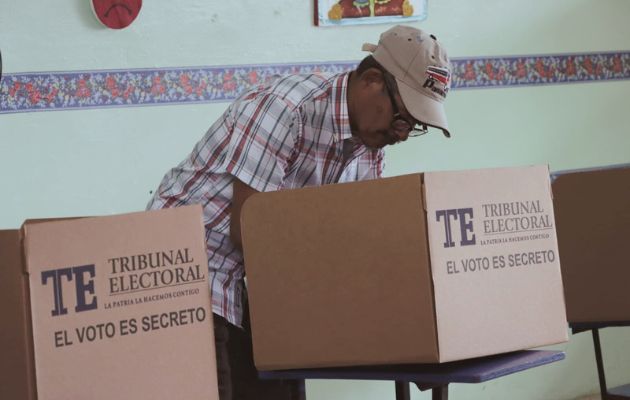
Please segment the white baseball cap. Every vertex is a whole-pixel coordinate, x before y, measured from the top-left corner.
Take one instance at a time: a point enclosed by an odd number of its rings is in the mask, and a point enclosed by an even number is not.
[[[362,50],[371,52],[375,60],[396,78],[399,92],[406,108],[414,118],[427,125],[441,129],[446,137],[450,137],[444,106],[444,102],[450,88],[451,76],[451,68],[449,59],[443,46],[437,41],[436,37],[416,28],[398,25],[381,34],[378,45],[367,43],[363,45]]]

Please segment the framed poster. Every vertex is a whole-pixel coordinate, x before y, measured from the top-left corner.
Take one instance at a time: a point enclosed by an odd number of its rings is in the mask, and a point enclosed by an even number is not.
[[[315,25],[320,26],[333,26],[367,24],[384,23],[404,23],[408,21],[417,21],[426,19],[427,15],[427,0],[315,0]]]

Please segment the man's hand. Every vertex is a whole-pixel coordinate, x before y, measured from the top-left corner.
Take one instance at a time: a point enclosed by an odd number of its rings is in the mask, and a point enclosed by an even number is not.
[[[242,243],[240,221],[240,216],[242,205],[247,198],[253,194],[257,193],[257,191],[235,178],[233,182],[233,191],[230,226],[230,238],[235,246],[240,250],[242,250]]]

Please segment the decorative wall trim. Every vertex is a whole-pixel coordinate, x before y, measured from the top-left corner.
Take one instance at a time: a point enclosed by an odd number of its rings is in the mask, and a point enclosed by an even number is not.
[[[240,93],[250,87],[264,83],[289,73],[311,73],[315,72],[338,73],[355,68],[356,62],[348,62],[194,67],[56,72],[16,73],[4,75],[0,84],[0,114],[7,113],[117,107],[219,102],[231,101]],[[560,84],[630,79],[630,51],[575,54],[511,56],[507,57],[462,58],[452,59],[453,69],[452,90]]]

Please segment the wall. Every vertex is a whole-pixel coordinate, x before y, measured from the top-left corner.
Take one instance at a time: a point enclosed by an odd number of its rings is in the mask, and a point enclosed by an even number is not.
[[[107,75],[152,91],[155,76],[178,75],[184,69],[202,80],[232,82],[224,76],[251,65],[259,73],[272,75],[287,64],[299,70],[317,67],[328,68],[337,60],[347,67],[365,55],[359,50],[363,41],[375,42],[386,25],[318,29],[312,25],[312,2],[283,0],[263,2],[248,0],[226,2],[193,0],[182,2],[155,0],[146,3],[134,25],[121,31],[103,29],[92,15],[88,0],[10,2],[0,0],[0,43],[6,75],[0,87],[0,228],[15,228],[26,218],[74,215],[99,215],[141,210],[166,170],[182,159],[226,105],[236,88],[218,85],[220,89],[177,101],[137,93],[126,103],[107,102],[104,96],[76,99],[79,80],[106,88]],[[388,176],[418,171],[547,163],[555,170],[630,162],[630,114],[627,109],[630,86],[630,23],[630,2],[624,0],[480,1],[430,0],[427,20],[413,24],[437,35],[457,63],[475,62],[479,79],[467,81],[460,76],[459,86],[450,93],[447,108],[453,138],[448,140],[435,133],[392,147],[387,154]],[[482,399],[567,399],[597,390],[597,382],[590,337],[583,332],[557,348],[567,351],[566,361],[483,384],[452,386],[453,398]],[[308,382],[309,399],[372,399],[392,397],[394,384],[357,382]],[[630,338],[625,328],[605,330],[602,337],[610,385],[625,383],[624,371],[630,367]],[[529,63],[529,74],[520,81],[490,78],[483,66],[513,68],[518,56]],[[612,64],[615,56],[621,59],[622,70],[612,75],[601,70],[585,71],[584,56],[604,65]],[[573,54],[583,77],[571,80],[559,72],[566,64],[565,54]],[[534,68],[537,59],[552,71],[547,79]],[[39,98],[31,98],[26,83],[40,87]],[[414,399],[428,399],[430,395],[412,390]],[[63,91],[46,102],[54,87]],[[17,81],[24,85],[11,95]]]

